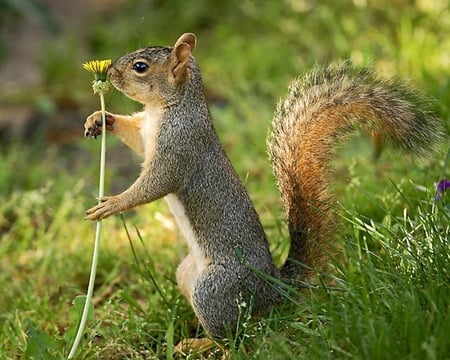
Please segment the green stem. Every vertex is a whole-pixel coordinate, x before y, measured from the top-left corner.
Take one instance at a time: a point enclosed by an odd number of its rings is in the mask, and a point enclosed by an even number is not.
[[[96,273],[101,235],[102,221],[98,220],[96,223],[96,229],[94,247],[90,275],[86,297],[85,303],[82,314],[77,333],[68,357],[69,360],[74,356],[84,331],[89,311],[90,304],[92,299]],[[106,152],[106,117],[104,97],[103,93],[99,91],[101,105],[102,119],[102,129],[101,146],[100,167],[99,192],[99,201],[104,195],[105,162]]]

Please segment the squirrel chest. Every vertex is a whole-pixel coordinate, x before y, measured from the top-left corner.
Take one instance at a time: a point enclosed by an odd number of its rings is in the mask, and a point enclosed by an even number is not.
[[[150,161],[154,157],[156,145],[157,137],[160,126],[161,120],[163,113],[163,108],[156,106],[151,107],[147,106],[144,113],[145,115],[141,127],[140,131],[143,141],[144,148],[145,154],[145,160]]]

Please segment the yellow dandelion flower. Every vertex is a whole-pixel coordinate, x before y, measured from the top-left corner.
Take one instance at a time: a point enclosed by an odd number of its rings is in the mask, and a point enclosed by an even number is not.
[[[107,79],[107,71],[111,64],[111,60],[109,59],[107,60],[94,60],[88,61],[83,64],[83,68],[88,71],[95,75],[95,79],[97,80],[106,81]]]
[[[107,78],[107,71],[111,64],[111,60],[109,59],[107,60],[93,60],[83,63],[83,68],[93,74],[94,74],[95,78],[92,84],[93,89],[95,93],[106,93],[111,90],[111,86]]]

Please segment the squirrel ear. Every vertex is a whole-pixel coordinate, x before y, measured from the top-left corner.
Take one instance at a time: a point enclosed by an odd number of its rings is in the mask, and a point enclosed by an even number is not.
[[[178,73],[184,68],[188,61],[191,54],[195,47],[196,43],[196,38],[194,34],[190,33],[186,33],[181,36],[180,37],[175,44],[173,48],[171,56],[172,70],[173,75],[177,78]]]
[[[174,49],[175,48],[180,44],[184,43],[188,45],[189,45],[191,53],[192,53],[195,47],[196,43],[196,38],[195,34],[191,33],[186,33],[182,35],[181,35],[174,45]]]

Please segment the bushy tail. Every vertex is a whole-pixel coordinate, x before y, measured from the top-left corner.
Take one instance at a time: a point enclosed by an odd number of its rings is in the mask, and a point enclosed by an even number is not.
[[[268,139],[269,151],[280,190],[288,221],[291,243],[289,257],[282,269],[283,276],[291,278],[301,275],[304,266],[299,265],[313,266],[323,252],[335,227],[335,223],[332,213],[333,199],[328,190],[331,169],[329,163],[335,153],[337,146],[356,129],[362,129],[382,136],[399,146],[418,155],[424,155],[438,143],[442,135],[441,121],[432,114],[429,101],[416,89],[412,89],[397,80],[379,80],[369,69],[355,69],[348,62],[338,67],[317,68],[303,78],[295,80],[291,85],[287,97],[278,103],[273,122],[273,127]]]

